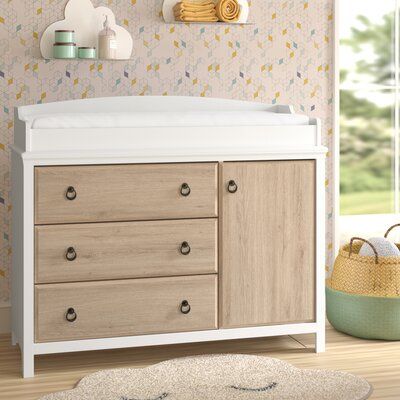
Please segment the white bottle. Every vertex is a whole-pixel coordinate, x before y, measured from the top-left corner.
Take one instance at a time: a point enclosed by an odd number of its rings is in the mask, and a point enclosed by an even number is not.
[[[108,16],[107,15],[103,25],[104,29],[99,33],[99,58],[102,59],[110,59],[108,60],[116,59],[117,53],[117,47],[116,32],[110,28],[108,20]]]

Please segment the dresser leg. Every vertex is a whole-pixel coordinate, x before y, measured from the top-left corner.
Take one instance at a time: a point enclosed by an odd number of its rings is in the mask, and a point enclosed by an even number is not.
[[[34,354],[30,351],[22,351],[22,372],[23,378],[30,378],[34,377]]]
[[[325,352],[326,347],[325,330],[326,329],[320,329],[315,335],[315,352],[318,353]]]
[[[17,339],[17,338],[14,332],[12,332],[11,335],[11,342],[12,346],[16,346],[18,342]]]

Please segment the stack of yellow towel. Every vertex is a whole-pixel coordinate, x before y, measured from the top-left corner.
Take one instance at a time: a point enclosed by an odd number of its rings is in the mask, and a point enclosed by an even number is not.
[[[176,4],[173,8],[175,20],[179,21],[188,22],[217,22],[218,18],[216,13],[214,1],[210,0],[206,0],[198,2],[187,0],[183,0]]]

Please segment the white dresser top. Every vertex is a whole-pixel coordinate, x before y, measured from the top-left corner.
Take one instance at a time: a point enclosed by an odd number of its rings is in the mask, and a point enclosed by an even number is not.
[[[275,152],[304,153],[323,153],[327,150],[321,146],[321,139],[319,121],[304,115],[296,114],[291,106],[283,105],[271,105],[260,103],[211,98],[151,96],[133,96],[131,97],[116,97],[76,100],[19,107],[15,113],[15,138],[14,149],[27,157],[39,157],[56,158],[62,155],[70,157],[87,154],[121,154],[144,157],[151,155],[152,161],[159,155],[178,155],[201,159],[222,159],[226,155],[230,157],[240,154],[260,154],[260,156]]]

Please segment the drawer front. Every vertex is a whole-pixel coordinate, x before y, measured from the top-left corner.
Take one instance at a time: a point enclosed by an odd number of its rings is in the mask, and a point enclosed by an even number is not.
[[[83,224],[35,226],[36,262],[35,260],[35,283],[48,283],[145,277],[204,274],[217,272],[217,219],[200,219],[196,220],[154,221]]]
[[[36,305],[35,328],[35,342],[59,341],[160,333],[215,329],[217,328],[217,275],[206,275],[201,276],[166,278],[154,278],[130,280],[70,283],[39,285],[35,286]],[[181,303],[186,300],[190,306],[183,307]]]
[[[217,163],[195,163],[193,164],[168,164],[122,165],[39,167],[35,168],[35,224],[43,224],[85,222],[117,221],[209,217],[217,217]]]

